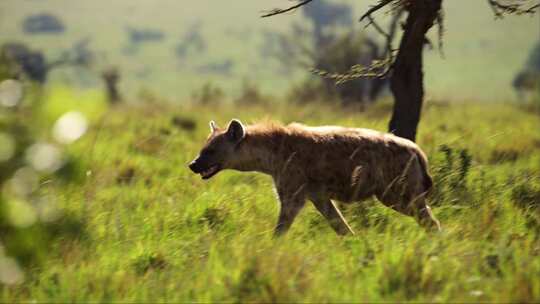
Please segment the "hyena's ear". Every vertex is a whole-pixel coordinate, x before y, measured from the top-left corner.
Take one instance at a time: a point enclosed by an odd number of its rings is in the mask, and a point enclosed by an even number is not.
[[[213,120],[209,122],[209,126],[210,126],[211,133],[213,133],[217,130],[219,129],[219,128],[216,123]]]
[[[244,138],[245,134],[245,129],[242,123],[238,120],[237,119],[233,119],[229,124],[226,134],[233,142],[237,143],[241,141]]]

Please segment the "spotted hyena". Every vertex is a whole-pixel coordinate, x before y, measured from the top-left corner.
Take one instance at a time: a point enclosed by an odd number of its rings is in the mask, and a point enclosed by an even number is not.
[[[232,120],[226,129],[219,128],[214,122],[210,122],[211,132],[200,154],[189,166],[192,171],[201,175],[202,179],[208,179],[225,169],[232,169],[242,171],[256,171],[272,176],[280,203],[280,211],[275,231],[276,236],[288,230],[307,199],[312,201],[317,210],[328,220],[332,228],[339,234],[354,233],[332,200],[349,203],[362,201],[374,195],[385,205],[403,214],[414,217],[422,226],[440,229],[439,222],[435,219],[424,197],[432,186],[432,180],[428,173],[426,156],[417,145],[410,141],[396,136],[367,129],[338,127],[334,126],[310,127],[295,123],[286,126],[270,123],[264,123],[246,126],[237,120]]]

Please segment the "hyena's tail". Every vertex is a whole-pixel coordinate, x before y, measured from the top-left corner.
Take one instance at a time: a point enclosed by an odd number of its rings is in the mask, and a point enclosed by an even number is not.
[[[423,152],[419,151],[418,156],[419,163],[421,167],[423,176],[423,180],[424,192],[429,193],[433,186],[433,182],[432,178],[429,173],[428,161],[426,156]]]

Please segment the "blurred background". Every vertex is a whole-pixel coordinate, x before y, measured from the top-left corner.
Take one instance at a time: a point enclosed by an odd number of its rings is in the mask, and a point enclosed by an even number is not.
[[[300,122],[310,125],[341,125],[386,131],[394,103],[386,79],[357,79],[341,84],[312,74],[312,69],[345,75],[354,64],[366,66],[385,57],[382,36],[357,20],[377,0],[317,0],[293,12],[263,19],[262,12],[291,5],[288,0],[197,0],[0,0],[0,302],[8,302],[239,302],[453,302],[540,302],[540,19],[538,14],[496,18],[486,0],[444,0],[444,27],[434,26],[429,33],[424,64],[426,93],[417,141],[429,157],[434,187],[429,201],[445,232],[435,238],[419,229],[416,223],[369,199],[364,205],[341,207],[358,236],[339,239],[311,205],[306,206],[283,243],[269,237],[278,211],[271,179],[260,174],[225,172],[205,183],[185,166],[197,155],[208,134],[208,121],[215,120],[222,128],[234,117],[247,124],[259,121]],[[392,22],[392,14],[384,10],[375,14],[382,25]],[[400,28],[393,45],[398,48]]]
[[[121,91],[126,95],[136,96],[143,90],[149,90],[179,103],[195,89],[209,83],[231,94],[239,95],[243,86],[256,84],[262,93],[281,96],[293,87],[310,78],[309,67],[320,66],[316,52],[330,40],[336,41],[355,31],[354,39],[370,39],[380,45],[380,35],[357,21],[371,1],[322,1],[292,13],[272,18],[260,18],[261,12],[276,7],[288,6],[289,1],[256,1],[240,0],[231,2],[201,1],[147,0],[127,1],[3,0],[0,4],[0,45],[16,45],[41,54],[45,63],[57,66],[47,71],[47,83],[89,88],[102,86],[101,77],[104,70],[114,66],[121,75]],[[451,0],[444,3],[445,14],[444,43],[442,52],[438,51],[437,32],[435,28],[431,31],[432,51],[426,52],[426,85],[428,96],[466,100],[472,98],[486,101],[516,99],[511,83],[526,64],[534,47],[539,43],[538,30],[540,23],[538,16],[510,16],[496,21],[486,1]],[[385,18],[384,10],[379,17]],[[460,88],[457,97],[455,88]]]

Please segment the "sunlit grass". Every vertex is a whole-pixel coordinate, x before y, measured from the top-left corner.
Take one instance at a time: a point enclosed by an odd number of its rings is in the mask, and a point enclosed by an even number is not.
[[[379,104],[362,113],[327,105],[295,105],[209,106],[145,103],[106,110],[101,96],[91,93],[80,95],[61,88],[47,93],[48,102],[43,104],[43,115],[51,122],[66,110],[78,110],[90,118],[90,131],[67,149],[82,177],[72,180],[53,179],[42,190],[55,194],[62,211],[83,220],[85,230],[76,239],[59,239],[50,244],[47,261],[37,268],[29,269],[24,284],[0,288],[0,302],[32,301],[72,302],[76,301],[169,302],[315,302],[436,301],[441,302],[540,301],[540,254],[538,209],[523,209],[518,201],[534,198],[540,186],[540,140],[538,116],[511,105],[454,104],[426,103],[418,141],[431,159],[431,171],[438,181],[434,211],[441,221],[444,231],[439,234],[427,234],[410,219],[393,212],[374,201],[343,209],[358,235],[337,237],[311,205],[307,205],[285,238],[273,239],[272,232],[278,209],[270,178],[259,174],[223,172],[207,182],[190,173],[186,165],[197,153],[209,131],[208,122],[211,118],[223,126],[232,118],[238,118],[247,123],[267,119],[289,122],[296,121],[312,124],[331,124],[386,129],[388,103]],[[461,151],[466,151],[473,158],[464,183],[454,187]],[[173,122],[175,117],[194,120],[195,130],[184,129]],[[456,155],[455,164],[449,165],[441,149],[444,144]],[[516,151],[512,158],[493,159],[494,151]]]
[[[52,86],[45,89],[42,102],[44,103],[43,110],[43,117],[49,124],[57,120],[62,115],[70,111],[77,111],[85,115],[89,119],[96,120],[103,115],[107,108],[106,99],[102,92],[98,90],[81,90],[75,89],[65,86]]]

